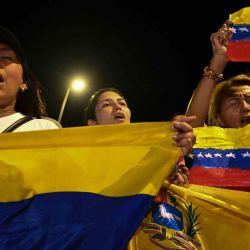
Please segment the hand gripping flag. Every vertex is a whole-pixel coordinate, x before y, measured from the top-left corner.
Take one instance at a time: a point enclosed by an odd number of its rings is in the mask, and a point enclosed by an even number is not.
[[[250,125],[237,129],[225,129],[217,127],[209,127],[195,128],[194,131],[197,137],[197,142],[194,147],[192,154],[190,154],[187,161],[192,163],[189,179],[191,184],[183,187],[165,182],[161,190],[152,204],[150,211],[143,220],[140,227],[136,232],[129,244],[128,250],[147,250],[176,249],[202,250],[206,249],[221,250],[232,250],[239,249],[250,250],[250,191],[250,171]],[[247,191],[229,190],[228,188],[235,189],[245,190]]]
[[[229,61],[242,62],[250,62],[250,7],[246,7],[232,14],[230,14],[229,19],[234,23],[232,26],[233,31],[233,35],[232,37],[229,41],[227,54],[228,58]]]
[[[141,221],[146,214],[152,201],[159,190],[163,181],[173,169],[180,153],[180,149],[172,145],[172,133],[169,128],[171,124],[162,122],[163,123],[149,123],[68,128],[57,130],[25,132],[0,135],[0,249],[16,250],[39,249],[53,250],[57,249],[92,250],[124,250],[129,240],[139,226]]]

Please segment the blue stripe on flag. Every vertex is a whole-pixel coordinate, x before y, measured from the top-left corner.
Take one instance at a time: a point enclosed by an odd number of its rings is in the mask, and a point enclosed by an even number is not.
[[[233,35],[230,41],[237,41],[250,40],[250,25],[245,25],[247,24],[243,25],[244,24],[240,25],[232,25],[232,28],[234,31]]]
[[[230,149],[222,150],[210,148],[206,149],[202,148],[195,148],[190,156],[192,159],[192,167],[201,166],[207,167],[234,168],[244,169],[246,170],[250,169],[250,150],[248,149]]]
[[[121,197],[109,197],[92,193],[74,192],[59,192],[37,195],[30,199],[17,202],[12,202],[0,203],[0,249],[16,250],[39,249],[47,250],[51,249],[97,250],[124,250],[130,238],[134,233],[138,227],[141,221],[148,211],[153,198],[152,196],[140,194],[131,196]]]

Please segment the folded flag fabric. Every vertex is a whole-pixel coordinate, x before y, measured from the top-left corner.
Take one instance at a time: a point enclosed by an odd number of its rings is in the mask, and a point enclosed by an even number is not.
[[[181,151],[172,145],[172,133],[169,128],[170,124],[163,122],[161,123],[148,123],[119,125],[97,126],[44,131],[24,132],[0,135],[0,249],[19,249],[43,249],[50,250],[59,249],[124,250],[128,242],[147,212],[152,201],[159,190],[163,181],[172,170]]]
[[[197,142],[194,146],[192,154],[190,154],[187,162],[191,167],[190,176],[189,181],[193,184],[222,187],[227,188],[250,191],[250,125],[245,126],[245,127],[237,129],[227,129],[216,127],[209,127],[195,128],[194,131],[197,137]]]
[[[144,218],[143,222],[130,242],[128,250],[168,250],[172,249],[176,250],[180,249],[193,250],[232,250],[239,249],[250,250],[250,202],[250,192],[231,190],[190,184],[184,187],[166,183],[165,188],[161,190],[161,198],[155,200],[152,206],[151,212]]]
[[[250,250],[250,191],[250,171],[250,124],[243,128],[237,129],[225,129],[217,127],[209,127],[195,128],[194,131],[197,137],[197,142],[194,146],[193,152],[187,157],[187,162],[192,164],[190,171],[189,182],[194,184],[187,185],[183,187],[167,183],[163,186],[151,206],[150,212],[146,216],[130,242],[127,250],[158,250],[163,249],[167,250],[171,249],[208,250],[230,250],[239,249]],[[239,189],[242,191],[234,190],[229,189]]]
[[[229,19],[234,23],[232,26],[233,31],[233,35],[232,37],[229,41],[227,53],[228,59],[229,61],[242,62],[249,62],[250,60],[250,7],[246,7],[232,14],[230,14]]]

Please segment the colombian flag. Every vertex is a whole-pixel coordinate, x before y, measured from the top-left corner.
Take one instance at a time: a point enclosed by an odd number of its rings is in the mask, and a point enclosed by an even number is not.
[[[67,128],[56,130],[25,132],[6,134],[0,134],[0,249],[17,250],[37,249],[56,250],[62,249],[87,250],[124,250],[129,240],[136,230],[147,213],[152,202],[159,190],[164,180],[173,169],[181,151],[172,145],[172,133],[168,122],[149,123]]]
[[[233,21],[234,25],[232,25],[233,31],[233,35],[228,45],[228,49],[227,53],[229,62],[230,61],[243,62],[249,62],[250,60],[250,7],[246,7],[230,15],[229,20]]]
[[[195,144],[192,154],[190,154],[188,159],[191,163],[190,183],[202,185],[213,186],[250,191],[250,125],[248,125],[243,128],[237,129],[227,129],[216,127],[195,128],[194,131],[197,136],[197,144]]]

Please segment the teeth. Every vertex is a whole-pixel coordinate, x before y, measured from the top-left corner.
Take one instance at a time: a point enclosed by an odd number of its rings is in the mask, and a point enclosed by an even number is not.
[[[117,116],[114,117],[120,119],[123,118],[125,118],[121,115],[117,115]]]

